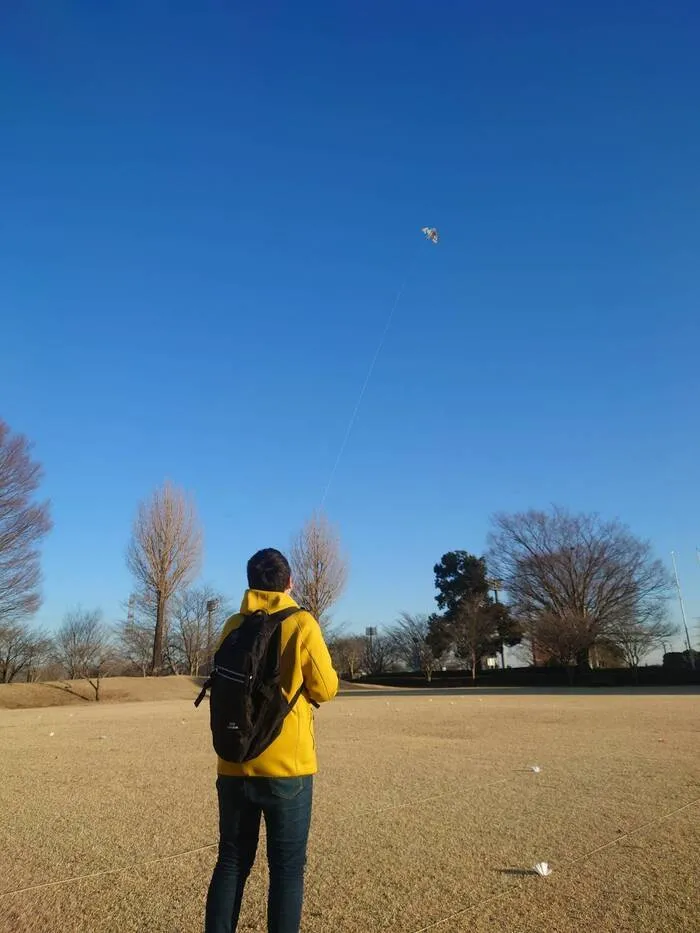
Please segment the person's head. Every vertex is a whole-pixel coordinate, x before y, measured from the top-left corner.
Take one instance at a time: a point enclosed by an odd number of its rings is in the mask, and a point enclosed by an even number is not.
[[[247,575],[249,588],[257,590],[272,592],[287,592],[291,587],[291,569],[286,557],[279,551],[273,548],[268,548],[259,551],[250,558],[247,565]]]

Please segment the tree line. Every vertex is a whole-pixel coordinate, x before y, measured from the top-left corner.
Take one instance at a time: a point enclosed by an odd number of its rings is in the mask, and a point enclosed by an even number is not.
[[[531,665],[556,665],[576,670],[598,665],[637,667],[656,649],[664,649],[677,630],[668,620],[668,602],[672,588],[668,570],[654,555],[650,543],[637,538],[620,521],[607,521],[594,514],[574,514],[558,507],[546,512],[536,510],[494,516],[486,555],[478,557],[466,551],[449,552],[433,567],[438,612],[420,617],[404,613],[396,622],[371,637],[337,637],[333,647],[342,670],[353,676],[359,670],[374,675],[398,668],[424,672],[429,680],[434,670],[445,663],[468,668],[475,679],[485,657],[499,657],[505,668],[505,647],[523,646]]]
[[[52,528],[49,503],[35,500],[43,475],[41,466],[32,456],[32,446],[24,436],[12,433],[8,425],[0,420],[0,683],[66,678],[88,680],[99,698],[100,681],[105,674],[129,674],[154,675],[180,673],[198,676],[209,672],[223,622],[234,608],[225,594],[198,580],[203,553],[203,532],[193,500],[183,490],[167,482],[139,505],[124,556],[134,584],[121,618],[107,623],[99,607],[76,607],[67,611],[54,634],[34,627],[30,621],[41,605],[40,543]],[[347,566],[337,533],[322,515],[311,517],[292,542],[290,553],[297,599],[326,626],[330,611],[345,587]]]
[[[333,626],[331,613],[346,584],[348,567],[338,534],[323,515],[313,515],[292,542],[290,553],[296,598],[324,627],[338,668],[348,676],[383,673],[396,668],[423,672],[428,679],[442,665],[467,667],[475,678],[485,657],[498,657],[505,667],[505,648],[519,646],[531,664],[582,667],[602,661],[635,667],[676,634],[667,617],[670,575],[647,541],[640,540],[621,522],[555,509],[496,515],[483,556],[463,550],[447,552],[433,568],[437,610],[431,614],[402,613],[391,625],[371,628],[369,637],[346,633]],[[0,682],[64,677],[89,679],[99,697],[99,682],[104,673],[158,674],[183,673],[195,676],[208,672],[222,623],[233,608],[225,594],[199,581],[204,537],[194,503],[183,490],[167,482],[139,505],[124,556],[134,584],[121,619],[107,623],[98,607],[68,610],[53,636],[32,626],[31,619],[41,605],[40,543],[52,528],[49,502],[36,500],[43,473],[28,441],[0,421]]]

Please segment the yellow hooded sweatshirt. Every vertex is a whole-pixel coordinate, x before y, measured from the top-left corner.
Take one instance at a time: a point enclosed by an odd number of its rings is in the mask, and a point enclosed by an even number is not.
[[[218,775],[274,778],[308,776],[317,772],[312,701],[319,704],[333,699],[338,690],[339,681],[318,622],[308,612],[301,610],[281,623],[281,685],[286,698],[293,697],[303,684],[302,694],[292,710],[285,719],[280,735],[258,758],[242,763],[231,763],[218,758]],[[239,627],[244,616],[260,610],[272,613],[297,606],[294,600],[284,593],[249,590],[245,593],[239,613],[230,617],[224,625],[221,641],[232,631]]]

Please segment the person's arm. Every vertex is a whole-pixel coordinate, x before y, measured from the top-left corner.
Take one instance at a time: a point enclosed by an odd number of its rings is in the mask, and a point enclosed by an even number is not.
[[[334,668],[330,653],[326,644],[319,623],[311,616],[307,614],[303,628],[303,638],[301,651],[302,669],[304,681],[304,689],[307,696],[313,703],[318,704],[330,701],[336,696],[339,686],[339,678]]]

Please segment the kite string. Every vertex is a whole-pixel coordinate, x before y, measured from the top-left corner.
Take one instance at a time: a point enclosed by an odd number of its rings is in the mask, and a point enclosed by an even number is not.
[[[344,436],[324,490],[319,509],[323,509],[336,473],[345,451],[365,395],[378,360],[388,336],[394,316],[402,296],[406,284],[405,279],[399,288],[392,306],[376,349],[369,366],[354,408],[348,422]]]
[[[87,880],[92,880],[106,876],[133,872],[138,869],[206,851],[217,847],[218,843],[213,843],[163,856],[156,856],[120,867],[105,869],[90,873],[47,882],[37,883],[13,890],[0,892],[0,899],[15,895],[28,893],[47,888],[61,886]]]
[[[616,845],[625,839],[645,829],[670,819],[680,813],[700,803],[699,797],[680,806],[669,812],[664,813],[595,848],[576,857],[565,861],[561,867],[565,869],[587,859],[600,852]],[[481,909],[506,895],[511,893],[510,886],[506,886],[485,899],[481,901],[458,910],[440,919],[431,922],[412,933],[426,933],[450,921],[466,915],[477,909]]]
[[[81,881],[97,879],[106,876],[132,872],[139,868],[154,865],[217,848],[218,843],[212,843],[166,855],[156,856],[128,865],[47,882],[38,883],[13,890],[0,891],[0,899],[52,887],[57,887]],[[588,859],[600,852],[615,846],[627,838],[655,825],[668,820],[700,803],[699,797],[651,819],[621,835],[578,856],[563,862],[562,869],[566,868]],[[482,901],[460,909],[444,917],[431,922],[412,933],[424,933],[472,911],[477,908],[482,908],[510,892],[507,887],[496,892]],[[445,793],[393,806],[371,810],[358,810],[358,815],[380,813],[428,802],[450,795],[455,791],[449,791]],[[507,777],[490,782],[484,786],[494,786],[509,782]]]

